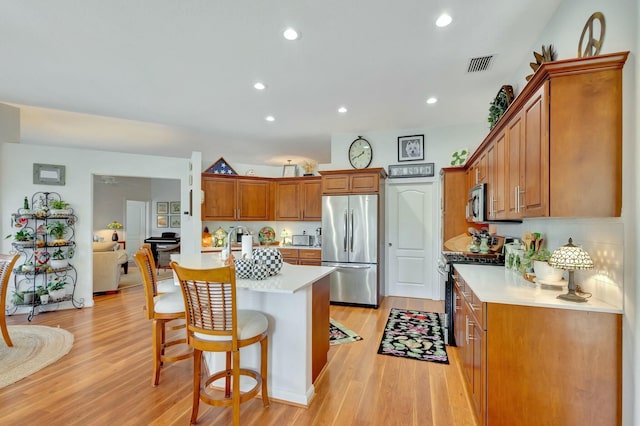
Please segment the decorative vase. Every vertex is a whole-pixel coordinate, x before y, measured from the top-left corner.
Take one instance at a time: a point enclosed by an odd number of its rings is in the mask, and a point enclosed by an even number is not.
[[[58,269],[62,269],[67,267],[68,265],[68,259],[52,259],[51,261],[50,259],[50,264],[51,268],[55,270]]]
[[[118,238],[118,234],[116,230],[115,229],[112,235],[112,241],[118,241],[119,237]]]

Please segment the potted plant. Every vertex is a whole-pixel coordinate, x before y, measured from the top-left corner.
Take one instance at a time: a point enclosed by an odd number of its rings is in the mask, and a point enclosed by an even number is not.
[[[112,236],[112,241],[118,241],[119,237],[117,231],[118,229],[122,229],[124,225],[116,221],[110,222],[107,226],[108,229],[112,229],[114,232]]]
[[[66,278],[55,277],[53,281],[48,282],[47,287],[48,293],[51,299],[55,301],[60,300],[64,298],[66,294],[64,288],[67,285]]]
[[[34,271],[35,267],[32,261],[27,261],[29,262],[25,262],[21,267],[21,271],[24,273],[26,273]]]
[[[550,251],[544,248],[540,248],[537,252],[530,251],[525,254],[523,261],[523,266],[530,270],[532,269],[536,277],[536,281],[559,281],[562,277],[563,271],[549,266],[548,261],[550,259],[551,255]]]
[[[46,229],[48,234],[55,238],[51,245],[66,245],[68,240],[64,239],[64,234],[67,228],[67,226],[64,222],[57,221],[46,224]]]
[[[51,268],[56,269],[62,269],[68,266],[68,253],[64,250],[59,247],[53,251],[52,255],[52,259],[50,260],[50,264]]]
[[[25,245],[27,246],[34,245],[35,234],[33,230],[29,228],[22,228],[13,235],[9,234],[4,238],[9,238],[13,237],[15,239],[14,244],[21,245]]]
[[[61,200],[51,200],[48,202],[49,210],[49,216],[65,216],[71,214],[71,211],[68,209],[69,203]]]

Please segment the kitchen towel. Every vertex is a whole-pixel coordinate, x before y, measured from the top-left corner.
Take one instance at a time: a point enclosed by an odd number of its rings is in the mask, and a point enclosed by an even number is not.
[[[252,256],[252,250],[253,240],[252,235],[243,235],[242,238],[242,258],[251,258]]]

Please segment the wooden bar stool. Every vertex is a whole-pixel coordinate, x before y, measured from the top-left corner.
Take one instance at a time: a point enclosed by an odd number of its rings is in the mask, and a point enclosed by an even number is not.
[[[193,380],[193,398],[191,424],[195,424],[198,416],[199,401],[216,406],[232,406],[233,425],[240,425],[240,404],[256,396],[261,388],[263,407],[270,405],[267,387],[268,342],[268,320],[262,312],[247,310],[236,310],[236,282],[235,269],[233,265],[213,269],[199,270],[181,267],[177,262],[173,261],[171,266],[178,276],[186,305],[187,331],[188,344],[193,348],[194,365]],[[225,370],[215,372],[206,377],[201,387],[202,363],[202,351],[209,352],[226,352]],[[258,342],[261,347],[260,372],[240,367],[240,349]],[[224,379],[224,398],[216,397],[208,390],[209,385],[220,379]],[[240,376],[250,376],[255,382],[254,386],[246,392],[240,392]]]
[[[181,291],[179,286],[175,284],[173,280],[167,280],[157,281],[157,275],[159,272],[159,270],[156,266],[153,256],[152,250],[150,244],[142,244],[141,248],[146,251],[153,271],[157,271],[156,274],[153,274],[153,281],[157,294],[168,293],[174,293],[172,292],[180,293]]]
[[[0,254],[0,327],[5,343],[10,347],[14,346],[9,335],[6,323],[5,305],[8,285],[11,273],[16,262],[20,255],[12,255]]]
[[[185,319],[185,304],[181,292],[159,294],[156,287],[155,276],[155,271],[152,264],[153,258],[146,250],[141,249],[133,255],[142,275],[145,292],[147,318],[152,320],[153,328],[152,336],[153,356],[153,373],[152,382],[153,386],[157,386],[159,382],[161,365],[165,362],[173,362],[190,358],[192,353],[190,349],[171,356],[165,354],[165,349],[172,346],[187,343],[186,335],[184,338],[167,341],[166,332],[186,327],[184,323],[173,326],[168,326],[168,322]]]

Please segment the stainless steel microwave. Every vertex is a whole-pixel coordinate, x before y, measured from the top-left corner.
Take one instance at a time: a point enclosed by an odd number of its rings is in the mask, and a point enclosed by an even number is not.
[[[468,200],[466,210],[466,217],[468,222],[485,222],[487,219],[487,202],[486,191],[487,193],[486,183],[482,183],[473,187],[469,192]]]

